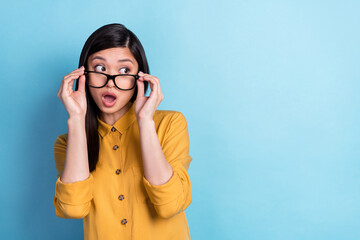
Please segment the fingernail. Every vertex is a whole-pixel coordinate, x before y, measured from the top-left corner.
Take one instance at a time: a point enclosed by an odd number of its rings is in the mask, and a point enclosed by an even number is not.
[[[143,72],[141,71],[139,71],[139,75],[143,75]]]

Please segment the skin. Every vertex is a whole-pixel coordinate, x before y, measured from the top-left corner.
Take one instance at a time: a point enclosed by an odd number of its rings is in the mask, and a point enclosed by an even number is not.
[[[139,128],[140,140],[144,170],[144,176],[152,185],[160,185],[166,183],[171,177],[173,173],[172,168],[165,158],[155,128],[155,124],[153,120],[153,116],[160,103],[164,98],[161,90],[160,83],[158,78],[149,74],[138,72],[138,64],[128,48],[121,48],[117,47],[103,50],[93,54],[88,59],[88,69],[92,71],[96,70],[112,75],[124,73],[137,74],[140,76],[137,82],[138,92],[134,108]],[[67,148],[63,172],[60,180],[65,183],[70,183],[84,180],[89,177],[88,155],[86,142],[85,125],[86,108],[85,81],[84,68],[82,67],[68,74],[64,77],[58,92],[58,97],[64,105],[69,115],[68,121],[68,137]],[[135,90],[125,91],[118,89],[111,80],[102,88],[90,88],[90,93],[101,112],[99,118],[111,126],[128,111],[132,104],[130,100]],[[106,107],[101,100],[102,94],[107,91],[114,93],[117,97],[115,105],[111,107]],[[144,81],[149,81],[151,92],[149,97],[144,95]],[[73,81],[79,77],[79,86],[78,91],[72,91]],[[93,59],[99,57],[105,59]]]

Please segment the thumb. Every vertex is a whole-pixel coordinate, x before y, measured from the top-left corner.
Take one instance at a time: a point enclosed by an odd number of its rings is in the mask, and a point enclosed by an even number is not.
[[[80,92],[85,92],[85,75],[81,75],[83,76],[80,76],[79,81],[78,79],[79,83],[78,90]]]

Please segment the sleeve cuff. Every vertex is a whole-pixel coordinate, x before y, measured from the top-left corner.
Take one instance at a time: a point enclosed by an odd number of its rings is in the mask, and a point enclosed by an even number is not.
[[[178,198],[179,195],[182,194],[182,187],[183,189],[182,183],[176,171],[173,171],[173,174],[171,178],[165,183],[161,185],[152,185],[143,175],[143,182],[146,190],[151,201],[154,205],[164,205],[169,203]]]
[[[92,199],[93,189],[93,177],[91,173],[88,178],[82,181],[75,182],[73,183],[64,183],[60,180],[59,176],[56,182],[56,190],[55,197],[60,201],[67,204],[72,205],[78,205],[83,204],[88,202]]]

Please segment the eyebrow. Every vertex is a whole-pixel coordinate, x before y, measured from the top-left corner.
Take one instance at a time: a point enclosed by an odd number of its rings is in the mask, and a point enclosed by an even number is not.
[[[118,62],[132,62],[130,63],[134,64],[133,61],[128,58],[123,58],[125,59],[119,59]],[[102,57],[98,56],[93,56],[95,57],[92,57],[91,61],[94,61],[96,59],[102,60],[106,62],[106,59]]]

